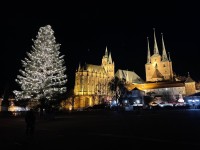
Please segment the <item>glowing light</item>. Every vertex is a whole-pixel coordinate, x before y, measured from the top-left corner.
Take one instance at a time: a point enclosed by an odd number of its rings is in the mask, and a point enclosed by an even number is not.
[[[182,99],[178,99],[178,103],[179,102],[181,103],[185,101]]]
[[[72,106],[69,106],[69,111],[71,111],[72,110]]]
[[[8,111],[14,112],[17,111],[26,111],[26,108],[17,106],[10,106],[9,108],[8,106]]]
[[[136,100],[136,103],[139,104],[140,102],[140,100]]]
[[[16,100],[27,99],[32,100],[32,99],[36,100],[40,100],[45,98],[47,101],[54,100],[55,100],[55,95],[58,95],[66,92],[66,89],[67,77],[64,73],[66,70],[66,66],[64,66],[64,55],[60,56],[60,51],[59,53],[60,45],[61,44],[57,44],[54,35],[54,31],[52,30],[50,25],[45,26],[40,28],[37,37],[36,35],[37,40],[33,40],[34,44],[34,46],[32,46],[32,51],[27,53],[27,58],[25,58],[22,62],[23,66],[23,70],[20,70],[21,75],[18,75],[16,81],[20,86],[21,87],[21,91],[14,90],[13,93],[15,94],[15,98]]]

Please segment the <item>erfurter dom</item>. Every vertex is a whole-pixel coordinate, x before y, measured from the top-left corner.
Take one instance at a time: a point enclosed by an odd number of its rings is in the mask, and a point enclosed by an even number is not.
[[[83,108],[97,104],[99,104],[107,100],[111,100],[111,95],[110,91],[108,87],[108,83],[114,78],[115,70],[115,66],[113,60],[112,62],[111,51],[108,55],[108,51],[106,46],[105,54],[102,59],[102,64],[100,65],[86,64],[83,66],[79,65],[78,69],[76,70],[75,77],[74,96],[74,109],[81,108]]]

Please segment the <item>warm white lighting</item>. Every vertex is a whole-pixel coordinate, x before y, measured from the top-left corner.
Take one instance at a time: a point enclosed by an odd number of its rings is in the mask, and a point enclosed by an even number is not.
[[[178,99],[179,104],[180,103],[184,102],[184,100],[182,99]]]
[[[8,111],[14,112],[15,111],[26,111],[26,108],[21,107],[17,106],[10,106],[9,108],[8,106]]]
[[[136,100],[136,103],[139,104],[140,102],[140,100]]]
[[[33,40],[34,44],[34,46],[32,46],[32,51],[27,53],[27,57],[23,60],[22,61],[23,66],[23,70],[20,70],[21,75],[18,75],[16,81],[20,86],[22,91],[18,91],[16,90],[12,92],[16,95],[15,96],[16,100],[26,99],[30,99],[39,100],[44,98],[48,100],[55,100],[54,96],[56,95],[65,93],[66,91],[67,76],[65,74],[66,67],[64,64],[64,55],[60,56],[60,51],[59,53],[60,45],[61,44],[57,44],[54,36],[54,32],[49,24],[46,26],[40,28],[37,37],[36,35],[37,40]]]
[[[72,110],[72,106],[69,106],[69,111],[71,111]]]

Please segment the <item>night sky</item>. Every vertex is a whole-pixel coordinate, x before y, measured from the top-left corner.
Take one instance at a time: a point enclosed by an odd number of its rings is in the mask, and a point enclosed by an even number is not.
[[[109,51],[111,51],[113,60],[115,64],[116,69],[134,70],[139,76],[145,80],[145,65],[147,58],[147,36],[150,41],[151,55],[153,52],[153,27],[156,31],[157,41],[160,54],[162,54],[161,43],[161,33],[164,34],[165,45],[167,52],[170,52],[171,59],[173,63],[173,69],[176,74],[186,76],[188,71],[194,80],[200,81],[200,65],[199,60],[200,40],[199,36],[200,26],[199,20],[198,5],[185,3],[171,2],[150,2],[116,3],[100,3],[88,4],[84,3],[80,4],[77,2],[76,4],[68,3],[60,5],[54,3],[50,5],[31,5],[31,3],[25,7],[14,7],[6,6],[6,11],[2,12],[3,16],[1,20],[1,51],[0,67],[1,67],[0,85],[1,94],[6,88],[8,92],[19,88],[14,80],[19,73],[18,70],[23,68],[21,62],[26,56],[26,52],[30,52],[31,48],[33,44],[32,39],[36,39],[39,28],[46,25],[51,25],[55,33],[56,41],[62,45],[60,51],[65,57],[65,61],[67,68],[68,84],[67,82],[68,90],[73,88],[75,71],[79,64],[89,63],[99,65],[101,64],[101,60],[107,46]]]

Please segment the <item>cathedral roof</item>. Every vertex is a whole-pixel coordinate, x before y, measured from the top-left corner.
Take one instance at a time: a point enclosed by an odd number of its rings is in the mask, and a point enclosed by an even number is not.
[[[194,82],[195,82],[190,76],[189,72],[188,71],[188,76],[185,82],[185,83]]]
[[[154,83],[156,82],[152,83],[136,84],[130,84],[126,85],[126,87],[129,91],[135,88],[136,87],[141,90],[155,89],[164,88],[180,87],[185,87],[185,86],[184,82],[179,81],[176,81],[172,82],[160,82]]]
[[[106,73],[104,68],[103,67],[98,65],[86,64],[86,68],[85,69],[90,72],[95,72],[102,73]]]
[[[160,54],[154,54],[150,57],[155,57],[162,56]]]
[[[124,70],[118,69],[118,70],[115,75],[117,77],[120,79],[124,79],[128,82],[133,83],[144,83],[144,81],[133,71]]]
[[[186,83],[191,82],[195,82],[190,76],[188,77],[187,78],[185,82]]]
[[[155,71],[152,77],[153,78],[163,78],[163,76],[158,69],[155,69]]]

